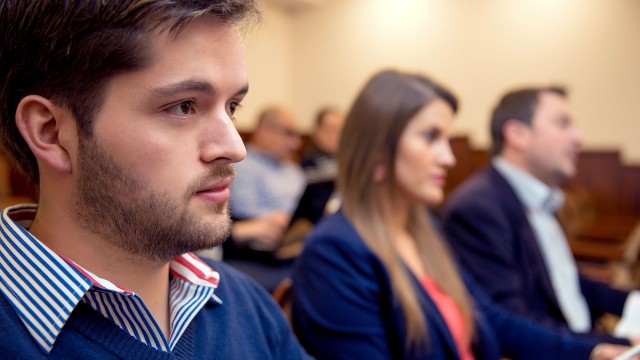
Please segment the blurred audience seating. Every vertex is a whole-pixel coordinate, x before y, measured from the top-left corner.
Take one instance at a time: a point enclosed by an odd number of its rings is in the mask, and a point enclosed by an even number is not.
[[[567,233],[571,247],[582,271],[589,276],[612,283],[621,287],[637,286],[640,275],[638,260],[640,249],[640,180],[640,166],[632,166],[622,163],[619,151],[608,151],[583,150],[579,156],[577,176],[563,187],[567,196],[566,203],[559,216]],[[452,149],[457,159],[457,165],[448,175],[445,193],[449,193],[469,176],[489,163],[490,158],[488,150],[474,147],[466,136],[456,136],[451,141]],[[0,154],[0,208],[20,203],[37,201],[37,188],[22,174],[10,165],[6,158]],[[309,143],[309,135],[303,134],[304,145],[298,155],[304,152]],[[250,133],[240,131],[241,136],[245,141],[250,137]]]

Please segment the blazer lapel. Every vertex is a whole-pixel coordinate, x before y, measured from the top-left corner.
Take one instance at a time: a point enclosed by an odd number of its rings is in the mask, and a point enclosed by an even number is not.
[[[558,309],[558,313],[561,314],[560,308],[545,264],[536,239],[530,224],[526,215],[526,210],[517,196],[514,191],[503,176],[492,166],[493,178],[502,194],[501,198],[507,203],[510,208],[510,213],[513,214],[514,225],[519,231],[518,237],[522,242],[522,257],[528,259],[532,262],[533,268],[536,274],[534,275],[537,282],[543,291],[545,297]]]
[[[455,355],[455,359],[460,359],[460,355],[454,340],[448,327],[444,319],[440,313],[436,305],[427,292],[417,279],[412,275],[414,283],[420,294],[420,301],[425,314],[425,319],[442,337],[445,341],[447,349],[446,353]]]

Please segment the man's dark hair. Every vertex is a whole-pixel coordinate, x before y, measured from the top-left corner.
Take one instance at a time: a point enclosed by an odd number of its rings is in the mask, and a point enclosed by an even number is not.
[[[315,122],[316,127],[320,127],[322,124],[326,115],[333,113],[339,113],[339,112],[336,108],[329,106],[327,106],[322,108],[316,113]]]
[[[500,154],[504,146],[504,134],[503,132],[505,124],[510,120],[519,121],[530,126],[534,116],[540,94],[544,92],[550,92],[564,97],[568,96],[566,91],[563,87],[553,86],[552,87],[536,88],[527,88],[511,91],[504,95],[494,109],[492,114],[490,131],[492,140],[491,155],[494,156]]]
[[[18,104],[25,96],[33,94],[42,96],[71,111],[76,120],[79,136],[92,135],[93,119],[103,103],[103,91],[108,80],[118,74],[142,68],[150,62],[149,45],[149,33],[155,30],[167,30],[173,37],[188,23],[194,19],[206,15],[212,15],[231,26],[259,13],[257,0],[68,0],[0,0],[0,32],[3,38],[0,42],[0,135],[7,154],[32,181],[39,183],[37,162],[15,125],[15,114]]]

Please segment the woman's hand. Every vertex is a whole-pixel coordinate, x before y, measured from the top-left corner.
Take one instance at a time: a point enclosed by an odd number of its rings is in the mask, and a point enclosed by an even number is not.
[[[620,355],[631,348],[629,346],[609,344],[600,344],[595,347],[591,353],[590,360],[614,360]],[[627,359],[632,360],[640,360],[640,355],[636,355]]]

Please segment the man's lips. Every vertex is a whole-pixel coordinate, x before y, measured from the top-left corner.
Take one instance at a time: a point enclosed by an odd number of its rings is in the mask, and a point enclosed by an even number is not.
[[[217,181],[208,184],[194,194],[199,198],[207,202],[214,203],[220,203],[228,201],[230,197],[230,186],[233,180],[233,176]]]

